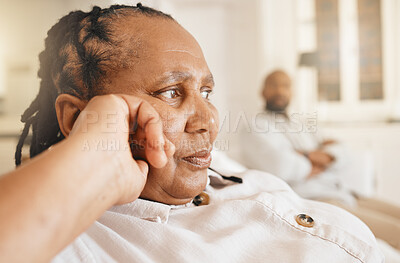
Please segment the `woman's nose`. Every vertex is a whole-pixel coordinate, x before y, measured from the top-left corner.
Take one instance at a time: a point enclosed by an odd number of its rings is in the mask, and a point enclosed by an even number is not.
[[[213,132],[216,128],[216,121],[212,110],[207,102],[203,98],[199,98],[189,103],[189,108],[187,112],[187,120],[185,128],[185,131],[189,133],[198,133],[200,134],[208,132]]]

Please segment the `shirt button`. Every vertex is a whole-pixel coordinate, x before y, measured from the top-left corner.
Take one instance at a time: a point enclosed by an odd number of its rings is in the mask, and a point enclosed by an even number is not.
[[[209,204],[209,201],[210,199],[208,194],[204,192],[202,192],[193,199],[193,202],[196,206],[207,205]]]
[[[314,226],[314,222],[313,218],[305,214],[300,214],[296,216],[296,222],[300,225],[306,227],[312,227]]]

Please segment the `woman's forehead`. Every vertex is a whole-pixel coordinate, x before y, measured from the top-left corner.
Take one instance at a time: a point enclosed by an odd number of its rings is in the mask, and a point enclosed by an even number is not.
[[[148,17],[141,15],[139,16],[132,16],[125,19],[116,29],[114,36],[118,41],[128,49],[132,50],[132,53],[137,55],[137,57],[146,57],[156,55],[161,55],[158,53],[185,53],[197,58],[203,58],[203,54],[201,49],[194,37],[175,21],[163,18],[153,17]]]
[[[124,66],[117,71],[109,81],[112,82],[113,92],[116,86],[122,92],[133,87],[155,87],[177,82],[177,76],[186,75],[185,80],[201,83],[205,82],[209,85],[213,86],[212,75],[205,60],[202,52],[196,40],[182,27],[176,21],[159,18],[139,16],[128,19],[115,31],[118,35],[114,35],[114,38],[119,37],[116,41],[121,41],[123,55],[119,59]],[[170,80],[168,83],[164,82],[159,85],[160,79],[166,79]],[[178,81],[182,81],[181,77]]]

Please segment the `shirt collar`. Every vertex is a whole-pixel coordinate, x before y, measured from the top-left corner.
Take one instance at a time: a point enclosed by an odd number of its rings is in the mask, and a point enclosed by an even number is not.
[[[146,200],[142,199],[138,199],[133,202],[122,205],[114,206],[108,211],[114,212],[119,214],[123,214],[136,217],[141,219],[159,223],[167,223],[168,221],[170,211],[172,208],[172,206],[156,202]]]
[[[162,223],[167,223],[171,210],[181,209],[194,206],[192,201],[186,204],[182,205],[169,205],[157,202],[142,199],[138,199],[128,204],[114,206],[107,211],[116,213],[121,214],[132,216],[145,220],[153,222]],[[206,190],[210,186],[223,187],[232,184],[232,182],[224,179],[218,174],[208,169],[208,178]]]

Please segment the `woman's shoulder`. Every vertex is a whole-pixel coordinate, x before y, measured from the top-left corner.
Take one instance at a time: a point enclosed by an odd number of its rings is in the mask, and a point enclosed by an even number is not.
[[[338,207],[325,203],[304,199],[299,196],[281,179],[271,174],[255,170],[248,170],[235,175],[243,179],[243,184],[231,184],[228,186],[210,191],[210,196],[211,204],[219,205],[220,207],[227,206],[229,202],[239,202],[234,205],[237,212],[241,209],[246,210],[246,206],[250,207],[254,206],[254,210],[247,213],[255,215],[259,213],[264,215],[269,214],[273,221],[265,222],[271,232],[279,229],[285,232],[293,232],[294,236],[301,232],[305,239],[317,239],[322,248],[328,244],[333,245],[342,250],[349,255],[362,262],[381,262],[382,256],[379,250],[374,236],[368,227],[358,218],[346,211]]]

